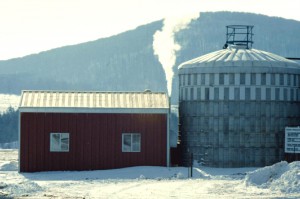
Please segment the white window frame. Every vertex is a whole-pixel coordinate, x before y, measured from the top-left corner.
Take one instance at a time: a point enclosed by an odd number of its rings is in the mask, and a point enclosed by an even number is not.
[[[122,152],[141,152],[141,134],[139,133],[122,133]],[[127,144],[127,147],[124,142],[125,140],[124,136],[130,136],[130,144],[129,148],[130,147],[129,149]],[[139,136],[138,143],[135,144],[139,144],[135,146],[139,147],[138,148],[137,151],[134,146],[135,142],[134,144],[133,142],[134,136]]]
[[[50,133],[50,152],[69,152],[70,146],[70,137],[69,133],[65,133],[54,132]],[[55,141],[55,136],[58,136],[58,140]],[[64,142],[63,139],[66,139],[67,141],[66,143],[62,143]],[[64,145],[68,146],[65,149]]]

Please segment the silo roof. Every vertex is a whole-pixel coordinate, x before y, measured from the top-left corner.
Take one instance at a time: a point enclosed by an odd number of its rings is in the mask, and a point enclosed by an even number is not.
[[[206,67],[211,67],[234,66],[244,67],[243,66],[249,67],[253,66],[264,67],[278,67],[299,68],[300,65],[297,62],[289,60],[281,56],[268,52],[260,50],[254,49],[247,49],[242,46],[230,46],[226,49],[224,49],[207,54],[193,59],[183,63],[179,67],[179,69],[183,68]]]
[[[36,91],[33,90],[29,91],[23,91],[22,94],[19,108],[20,112],[46,112],[91,113],[168,113],[169,105],[169,99],[167,94],[162,92],[153,92],[149,91],[141,92],[103,92],[71,91]]]

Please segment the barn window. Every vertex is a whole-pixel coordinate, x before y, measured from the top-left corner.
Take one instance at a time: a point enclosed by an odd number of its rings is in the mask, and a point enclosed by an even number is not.
[[[123,133],[122,136],[122,152],[140,152],[141,150],[141,135],[137,133]]]
[[[50,133],[50,152],[68,152],[69,150],[69,133]]]

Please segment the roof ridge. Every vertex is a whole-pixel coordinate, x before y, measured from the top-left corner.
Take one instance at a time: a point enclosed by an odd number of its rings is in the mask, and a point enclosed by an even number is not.
[[[23,91],[21,96],[20,109],[28,108],[39,109],[72,109],[76,108],[83,109],[169,109],[169,98],[167,93],[159,92],[100,92],[74,91],[70,92],[62,91],[42,91],[30,90],[28,91]]]
[[[148,94],[152,93],[163,94],[167,94],[167,92],[159,91],[90,91],[68,90],[22,90],[22,94],[24,92],[34,92],[38,93],[43,92],[48,93],[46,92],[53,93],[119,93],[148,93]]]

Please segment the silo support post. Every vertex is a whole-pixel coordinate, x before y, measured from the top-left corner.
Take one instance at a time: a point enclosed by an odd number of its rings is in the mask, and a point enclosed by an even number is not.
[[[190,162],[189,173],[189,177],[191,177],[192,179],[193,175],[193,153],[191,153],[190,156]]]
[[[191,177],[193,177],[193,164],[194,158],[193,157],[193,153],[191,153]]]

